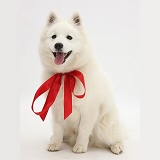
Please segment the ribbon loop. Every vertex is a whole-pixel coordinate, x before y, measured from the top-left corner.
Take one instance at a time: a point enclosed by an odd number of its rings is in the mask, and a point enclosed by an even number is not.
[[[70,74],[73,76],[74,80],[72,79],[70,82],[70,84],[72,92],[73,93],[75,97],[79,98],[83,98],[85,95],[86,90],[84,77],[82,73],[78,71],[74,70],[76,71],[71,72]],[[75,77],[81,82],[84,88],[84,93],[81,95],[77,95],[74,93],[75,81],[76,81]]]
[[[56,98],[58,93],[61,86],[62,74],[59,73],[54,75],[42,84],[36,92],[31,106],[32,110],[35,114],[40,116],[40,118],[44,121],[48,112],[49,109],[54,102]],[[84,77],[82,73],[76,70],[69,73],[64,74],[64,119],[66,119],[72,112],[72,93],[78,98],[83,98],[85,95],[86,90],[85,85]],[[49,90],[45,103],[42,109],[43,110],[39,112],[35,112],[34,109],[34,103],[36,99],[47,91],[48,90]],[[84,94],[80,95],[75,95],[74,93],[74,89],[76,82],[76,81],[75,77],[79,79],[82,84],[84,88]]]

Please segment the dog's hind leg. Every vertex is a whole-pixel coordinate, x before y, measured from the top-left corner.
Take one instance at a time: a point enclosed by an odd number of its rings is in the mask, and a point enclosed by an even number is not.
[[[121,125],[118,120],[116,115],[114,118],[112,114],[105,114],[98,123],[95,128],[94,133],[94,134],[96,137],[95,142],[96,140],[95,144],[103,143],[103,146],[107,147],[105,148],[110,148],[111,151],[115,154],[120,154],[123,150],[123,138],[125,138],[121,135],[123,135]]]

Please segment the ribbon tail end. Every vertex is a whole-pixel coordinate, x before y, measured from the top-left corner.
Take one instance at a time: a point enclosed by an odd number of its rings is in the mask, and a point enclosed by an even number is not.
[[[64,114],[64,120],[68,118],[71,113],[67,114]]]
[[[40,115],[41,120],[44,122],[46,116],[42,115],[41,117]]]

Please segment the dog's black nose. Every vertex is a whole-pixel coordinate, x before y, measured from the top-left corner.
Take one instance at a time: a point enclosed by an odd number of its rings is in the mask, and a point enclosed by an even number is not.
[[[55,45],[55,49],[60,50],[63,48],[63,44],[61,43],[56,43]]]

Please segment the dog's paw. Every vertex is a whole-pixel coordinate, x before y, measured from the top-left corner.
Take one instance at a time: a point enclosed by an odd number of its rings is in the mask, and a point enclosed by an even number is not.
[[[54,152],[55,151],[59,151],[61,147],[61,144],[58,144],[54,143],[52,144],[48,144],[47,151]]]
[[[87,146],[79,145],[75,145],[72,150],[74,153],[85,153],[87,150]]]
[[[115,144],[110,147],[112,152],[115,154],[117,154],[117,155],[123,152],[123,145],[119,143],[117,143]]]

